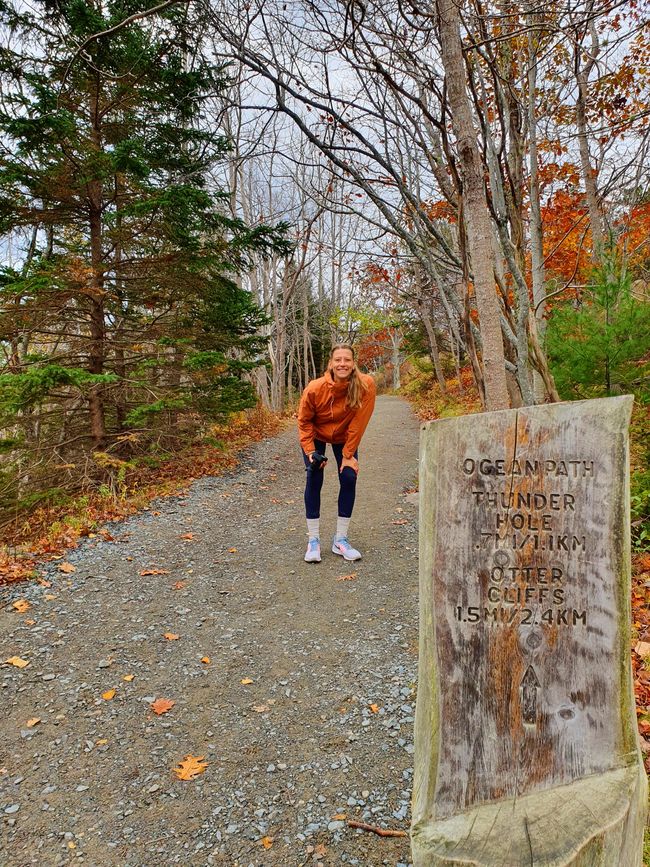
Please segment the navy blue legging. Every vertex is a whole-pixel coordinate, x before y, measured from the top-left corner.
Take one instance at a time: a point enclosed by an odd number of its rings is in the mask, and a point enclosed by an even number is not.
[[[357,474],[351,467],[345,467],[342,472],[340,469],[343,458],[343,444],[331,444],[337,464],[340,487],[338,501],[338,516],[343,517],[351,517],[355,499]],[[306,482],[304,498],[307,519],[320,518],[320,501],[324,475],[323,469],[315,469],[303,451],[303,457],[306,469]],[[321,454],[326,454],[326,444],[321,441],[315,440],[315,450]],[[353,456],[357,459],[357,451]]]

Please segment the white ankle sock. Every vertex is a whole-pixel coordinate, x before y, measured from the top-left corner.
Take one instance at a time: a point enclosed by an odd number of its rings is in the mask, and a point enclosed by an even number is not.
[[[314,519],[307,519],[307,530],[309,538],[319,538],[319,517]]]
[[[336,538],[343,538],[348,536],[348,531],[351,518],[347,517],[343,517],[339,516],[337,520]]]

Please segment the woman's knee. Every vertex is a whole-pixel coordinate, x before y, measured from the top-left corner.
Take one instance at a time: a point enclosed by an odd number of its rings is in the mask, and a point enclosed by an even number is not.
[[[351,488],[356,488],[357,474],[351,467],[344,467],[339,475],[340,479],[340,483],[342,487]]]

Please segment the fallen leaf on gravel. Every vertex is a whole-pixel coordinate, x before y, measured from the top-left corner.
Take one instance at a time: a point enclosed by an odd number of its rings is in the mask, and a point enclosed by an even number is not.
[[[41,578],[39,578],[37,583],[41,586],[47,588],[51,586],[51,582],[45,579]]]
[[[180,634],[170,633],[172,632],[167,632],[165,633],[164,633],[163,637],[170,641],[177,640],[180,638]]]
[[[331,817],[333,821],[342,821],[346,819],[347,815],[344,813],[338,813]]]
[[[190,532],[183,534],[179,537],[183,540],[189,541],[193,541],[194,539],[194,533]]]
[[[76,572],[76,567],[72,564],[66,561],[62,562],[64,563],[59,564],[58,569],[62,572],[69,574]]]
[[[72,841],[68,841],[68,848],[72,850],[76,849],[76,844]]]
[[[162,569],[156,568],[151,568],[149,569],[145,569],[140,572],[140,576],[156,575],[169,574],[169,570]]]
[[[348,581],[355,580],[357,576],[357,572],[354,572],[347,575],[340,576],[336,578],[336,581]]]
[[[134,674],[126,674],[128,675],[124,675],[122,679],[127,682],[130,682],[134,680],[135,676]]]
[[[271,848],[273,846],[274,838],[267,836],[266,836],[261,839],[262,846],[267,850]]]
[[[24,613],[31,608],[31,603],[25,599],[21,599],[14,602],[12,607],[19,613]]]
[[[377,713],[379,710],[379,706],[376,704],[370,704],[369,707],[372,712],[373,713]]]
[[[56,598],[56,594],[47,593],[49,594],[44,594],[44,599],[47,601],[51,601],[55,599]]]
[[[244,685],[249,685],[254,683],[253,679],[247,677],[240,680],[240,683]]]
[[[6,660],[6,663],[18,668],[23,668],[29,665],[29,661],[23,659],[17,656],[13,656]]]
[[[26,619],[24,622],[26,625],[31,626],[35,624],[36,622],[35,620],[31,619]]]
[[[161,715],[166,713],[175,705],[175,701],[170,699],[160,698],[154,701],[150,706],[153,711],[158,715]]]
[[[256,713],[261,713],[265,712],[269,710],[269,706],[267,705],[254,705],[256,706],[252,706],[253,711],[258,712]]]
[[[29,729],[35,726],[39,723],[41,722],[41,718],[34,717],[27,720],[26,725]]]
[[[102,693],[102,698],[107,701],[113,699],[116,693],[116,689],[110,689]]]
[[[173,773],[181,780],[192,780],[204,772],[208,765],[203,756],[196,757],[188,754],[179,764],[177,767],[173,768]]]
[[[108,739],[106,738],[101,738],[103,739],[99,739],[96,741],[96,745],[101,746],[105,745],[108,743]]]
[[[209,656],[205,656],[201,658],[201,662],[204,664],[209,665],[211,662],[211,660]]]
[[[180,590],[184,589],[186,585],[185,581],[180,580],[175,583],[172,587],[173,590]]]
[[[408,524],[408,520],[404,519],[400,520],[393,520],[392,523],[394,525],[403,525]]]
[[[314,850],[314,854],[318,857],[324,857],[327,853],[327,847],[322,843],[316,846]]]
[[[228,553],[237,553],[237,548],[230,548],[229,550],[228,548]]]

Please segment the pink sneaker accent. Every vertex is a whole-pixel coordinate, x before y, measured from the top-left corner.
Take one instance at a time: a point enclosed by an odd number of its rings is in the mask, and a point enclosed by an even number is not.
[[[347,561],[353,561],[360,560],[362,556],[360,552],[351,546],[350,542],[346,537],[338,538],[335,537],[332,545],[332,552],[342,556]]]

